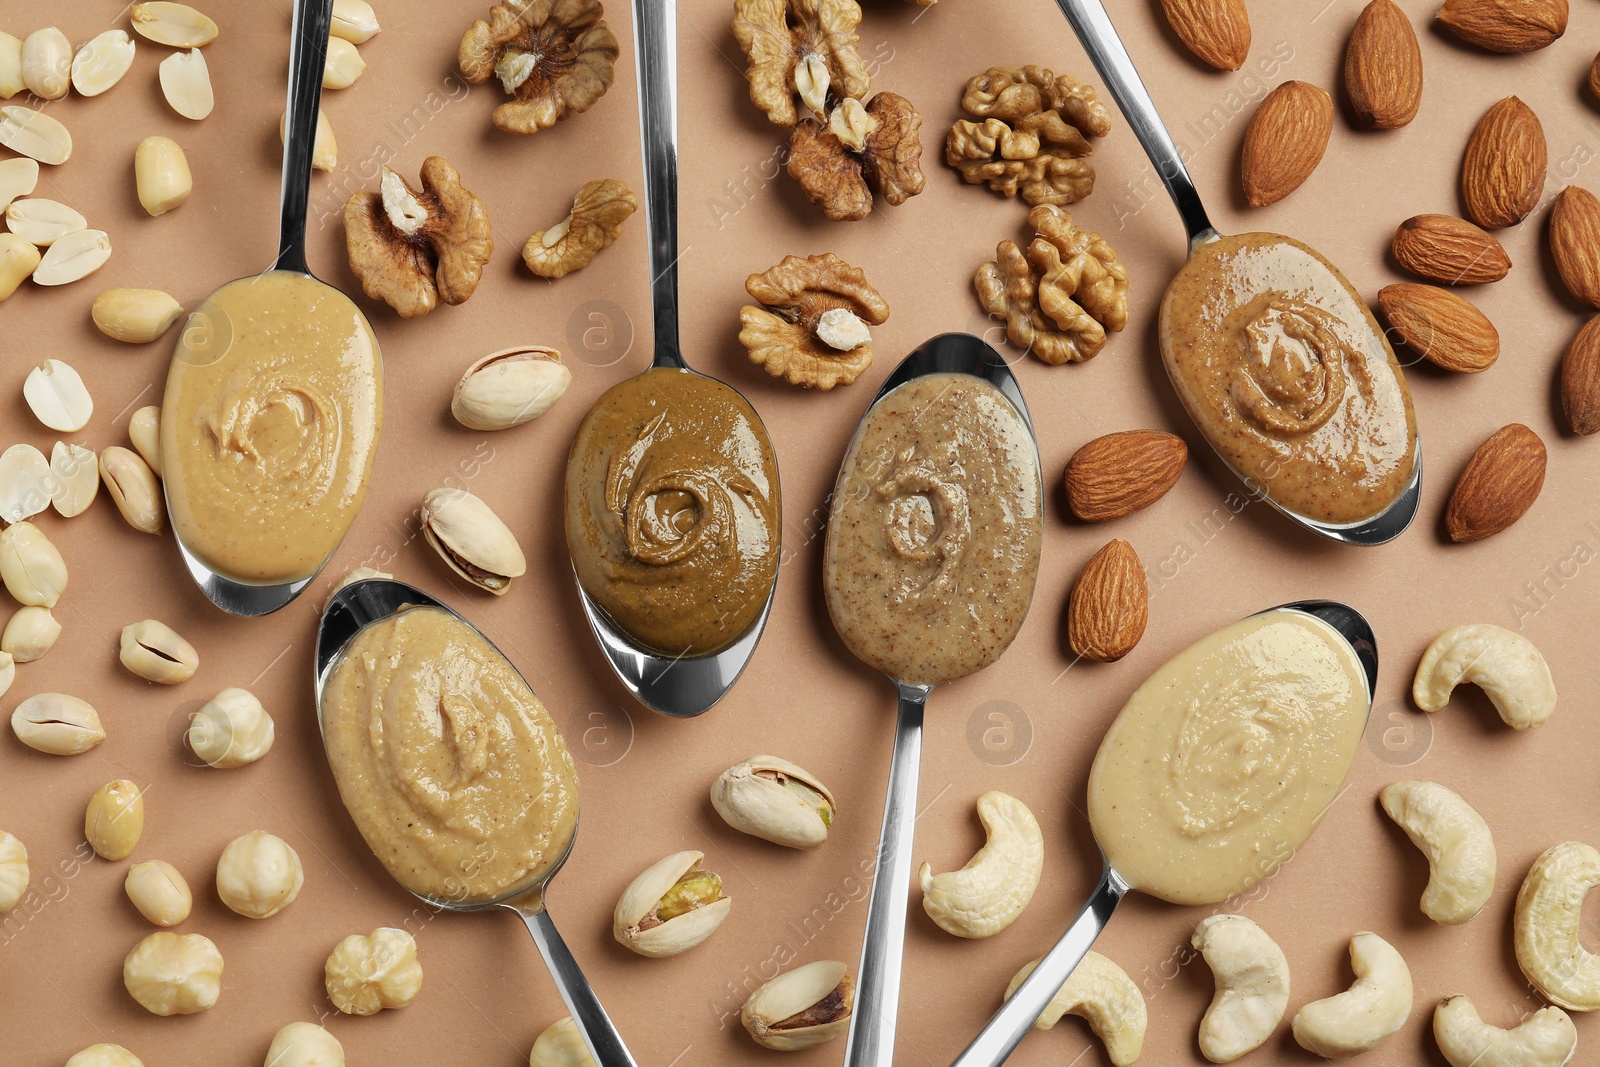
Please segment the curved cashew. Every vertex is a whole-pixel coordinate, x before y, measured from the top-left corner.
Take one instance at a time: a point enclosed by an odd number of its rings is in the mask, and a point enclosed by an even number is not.
[[[1205,1058],[1214,1063],[1228,1063],[1259,1047],[1273,1034],[1285,1013],[1289,995],[1289,967],[1281,948],[1255,922],[1241,915],[1216,914],[1198,923],[1190,942],[1199,951],[1214,974],[1215,988],[1213,999],[1199,1025],[1199,1046]]]
[[[1546,1007],[1534,1013],[1515,1028],[1503,1029],[1484,1022],[1470,999],[1463,995],[1453,995],[1441,1001],[1434,1013],[1433,1029],[1439,1048],[1452,1067],[1566,1067],[1574,1057],[1578,1036],[1570,1017],[1558,1007]]]
[[[1585,895],[1600,883],[1600,852],[1585,843],[1571,841],[1553,846],[1536,859],[1517,895],[1514,920],[1514,943],[1517,960],[1525,976],[1546,999],[1559,1006],[1578,1011],[1600,1010],[1600,958],[1584,949],[1579,940],[1580,913]]]
[[[1413,988],[1408,966],[1398,952],[1376,933],[1360,932],[1352,938],[1349,951],[1356,982],[1343,993],[1307,1004],[1295,1016],[1292,1025],[1295,1040],[1307,1050],[1330,1059],[1342,1058],[1368,1051],[1402,1027],[1411,1012]]]
[[[940,928],[960,938],[986,938],[1001,931],[1017,918],[1031,900],[1041,878],[1044,848],[1040,825],[1024,803],[1006,794],[992,790],[978,797],[977,812],[988,837],[986,843],[962,869],[933,876],[930,864],[924,862],[919,872],[925,911]]]
[[[1122,968],[1101,954],[1089,950],[1035,1022],[1034,1029],[1045,1030],[1053,1028],[1063,1015],[1075,1015],[1084,1019],[1105,1047],[1108,1057],[1116,1067],[1124,1067],[1135,1062],[1141,1052],[1148,1020],[1145,1002],[1137,986]],[[1009,999],[1021,983],[1029,976],[1040,961],[1036,959],[1019,970],[1007,987],[1004,999]]]
[[[1413,696],[1417,706],[1430,713],[1445,707],[1454,688],[1462,682],[1474,683],[1483,689],[1505,722],[1519,731],[1542,725],[1555,710],[1556,692],[1548,665],[1533,643],[1518,633],[1488,623],[1457,626],[1438,636],[1427,649],[1414,677]]]
[[[1379,795],[1383,809],[1430,861],[1430,879],[1421,899],[1421,910],[1427,917],[1441,924],[1462,924],[1478,914],[1493,893],[1496,871],[1496,854],[1490,829],[1481,816],[1461,796],[1435,782],[1405,779],[1382,788]]]

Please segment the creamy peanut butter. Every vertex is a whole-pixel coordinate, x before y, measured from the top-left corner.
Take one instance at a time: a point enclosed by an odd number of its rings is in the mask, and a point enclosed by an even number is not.
[[[436,607],[415,607],[373,624],[354,637],[328,678],[321,709],[324,746],[344,803],[369,847],[397,881],[417,895],[456,905],[492,901],[536,882],[566,855],[578,817],[578,785],[572,759],[553,720],[519,673],[484,637],[452,614]]]
[[[1329,624],[1297,610],[1276,610],[1242,620],[1208,636],[1168,661],[1134,692],[1106,734],[1091,769],[1088,793],[1089,817],[1097,840],[1114,867],[1133,887],[1179,904],[1216,903],[1246,890],[1283,865],[1308,838],[1338,794],[1363,732],[1370,703],[1364,674],[1352,647]]]
[[[377,342],[362,312],[339,291],[298,272],[276,271],[232,282],[216,291],[184,325],[168,375],[160,424],[162,468],[170,519],[184,546],[214,572],[244,583],[275,584],[312,576],[337,546],[362,505],[382,420],[382,367]]]
[[[963,374],[934,374],[914,378],[875,403],[848,450],[832,498],[825,550],[824,579],[828,608],[840,637],[858,658],[905,683],[933,684],[974,673],[997,659],[1019,631],[1032,599],[1041,550],[1041,476],[1029,429],[1004,395],[983,379]]]
[[[736,392],[714,379],[687,371],[658,368],[618,384],[601,396],[582,423],[570,450],[565,485],[567,542],[580,585],[618,627],[645,648],[669,655],[699,656],[714,653],[741,637],[762,613],[777,575],[781,499],[774,451],[755,411]]]
[[[1222,237],[1197,247],[1166,291],[1160,309],[1160,346],[1167,369],[1189,414],[1218,451],[1242,475],[1288,511],[1326,524],[1349,525],[1374,517],[1395,501],[1409,484],[1415,463],[1416,420],[1403,374],[1380,327],[1357,292],[1330,263],[1306,245],[1279,235],[1255,233]]]

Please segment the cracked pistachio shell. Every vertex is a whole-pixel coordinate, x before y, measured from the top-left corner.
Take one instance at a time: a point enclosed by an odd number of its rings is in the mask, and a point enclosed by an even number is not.
[[[646,930],[639,930],[639,925],[681,878],[704,859],[703,852],[687,850],[669,855],[642,872],[625,890],[614,911],[613,933],[618,942],[641,955],[652,958],[664,958],[682,953],[704,941],[725,919],[731,907],[731,898],[724,897],[710,904],[695,908]]]
[[[11,721],[13,731],[22,742],[35,750],[55,755],[73,755],[88,751],[104,740],[106,735],[97,711],[84,700],[61,693],[41,693],[24,700],[13,711]]]
[[[771,755],[757,755],[727,768],[711,786],[710,798],[715,810],[734,829],[780,845],[800,849],[816,849],[825,843],[835,804],[831,792],[813,775],[789,761]],[[812,802],[796,785],[813,794],[816,802]],[[781,778],[788,778],[794,785],[785,785]],[[819,802],[829,814],[824,818]]]
[[[459,423],[467,428],[486,431],[505,429],[525,423],[545,413],[563,396],[571,381],[571,372],[561,363],[558,351],[540,346],[521,346],[502,350],[480,359],[469,367],[455,387],[451,405],[452,414]]]
[[[522,550],[508,527],[480,498],[462,489],[439,488],[430,491],[424,499],[421,515],[424,537],[454,571],[473,584],[496,595],[504,595],[512,579],[526,573],[526,562]]]
[[[30,522],[20,521],[0,532],[0,577],[9,593],[21,605],[54,608],[68,581],[67,569],[60,553],[42,532]]]
[[[848,983],[846,965],[840,962],[823,960],[804,965],[779,976],[761,986],[748,1000],[741,1011],[741,1021],[756,1042],[768,1048],[784,1051],[795,1051],[814,1047],[842,1035],[849,1026],[853,988],[847,984],[844,995],[844,1010],[836,1019],[815,1025],[778,1030],[775,1025],[813,1007],[839,987],[842,982]]]

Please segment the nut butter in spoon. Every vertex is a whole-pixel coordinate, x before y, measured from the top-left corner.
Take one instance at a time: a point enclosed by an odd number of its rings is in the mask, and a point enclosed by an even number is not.
[[[361,311],[346,295],[310,276],[305,257],[305,227],[312,149],[332,0],[296,0],[292,30],[288,108],[285,127],[279,253],[271,271],[227,283],[207,298],[182,329],[169,370],[161,418],[161,462],[169,518],[191,573],[212,602],[237,615],[261,615],[282,607],[307,586],[339,544],[362,505],[382,422],[382,365],[376,337]]]

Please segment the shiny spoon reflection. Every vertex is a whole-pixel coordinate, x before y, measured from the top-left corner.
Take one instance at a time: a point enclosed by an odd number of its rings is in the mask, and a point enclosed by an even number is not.
[[[496,899],[466,903],[414,894],[430,906],[454,912],[469,912],[501,907],[514,911],[527,926],[566,1006],[599,1067],[636,1067],[636,1063],[545,909],[544,890],[566,860],[577,834],[575,824],[561,855],[531,883],[515,887]],[[385,579],[369,579],[355,582],[337,591],[330,599],[320,622],[316,652],[315,694],[318,725],[321,730],[324,692],[345,648],[366,628],[412,608],[429,607],[444,610],[481,635],[472,624],[445,604],[406,583]]]

